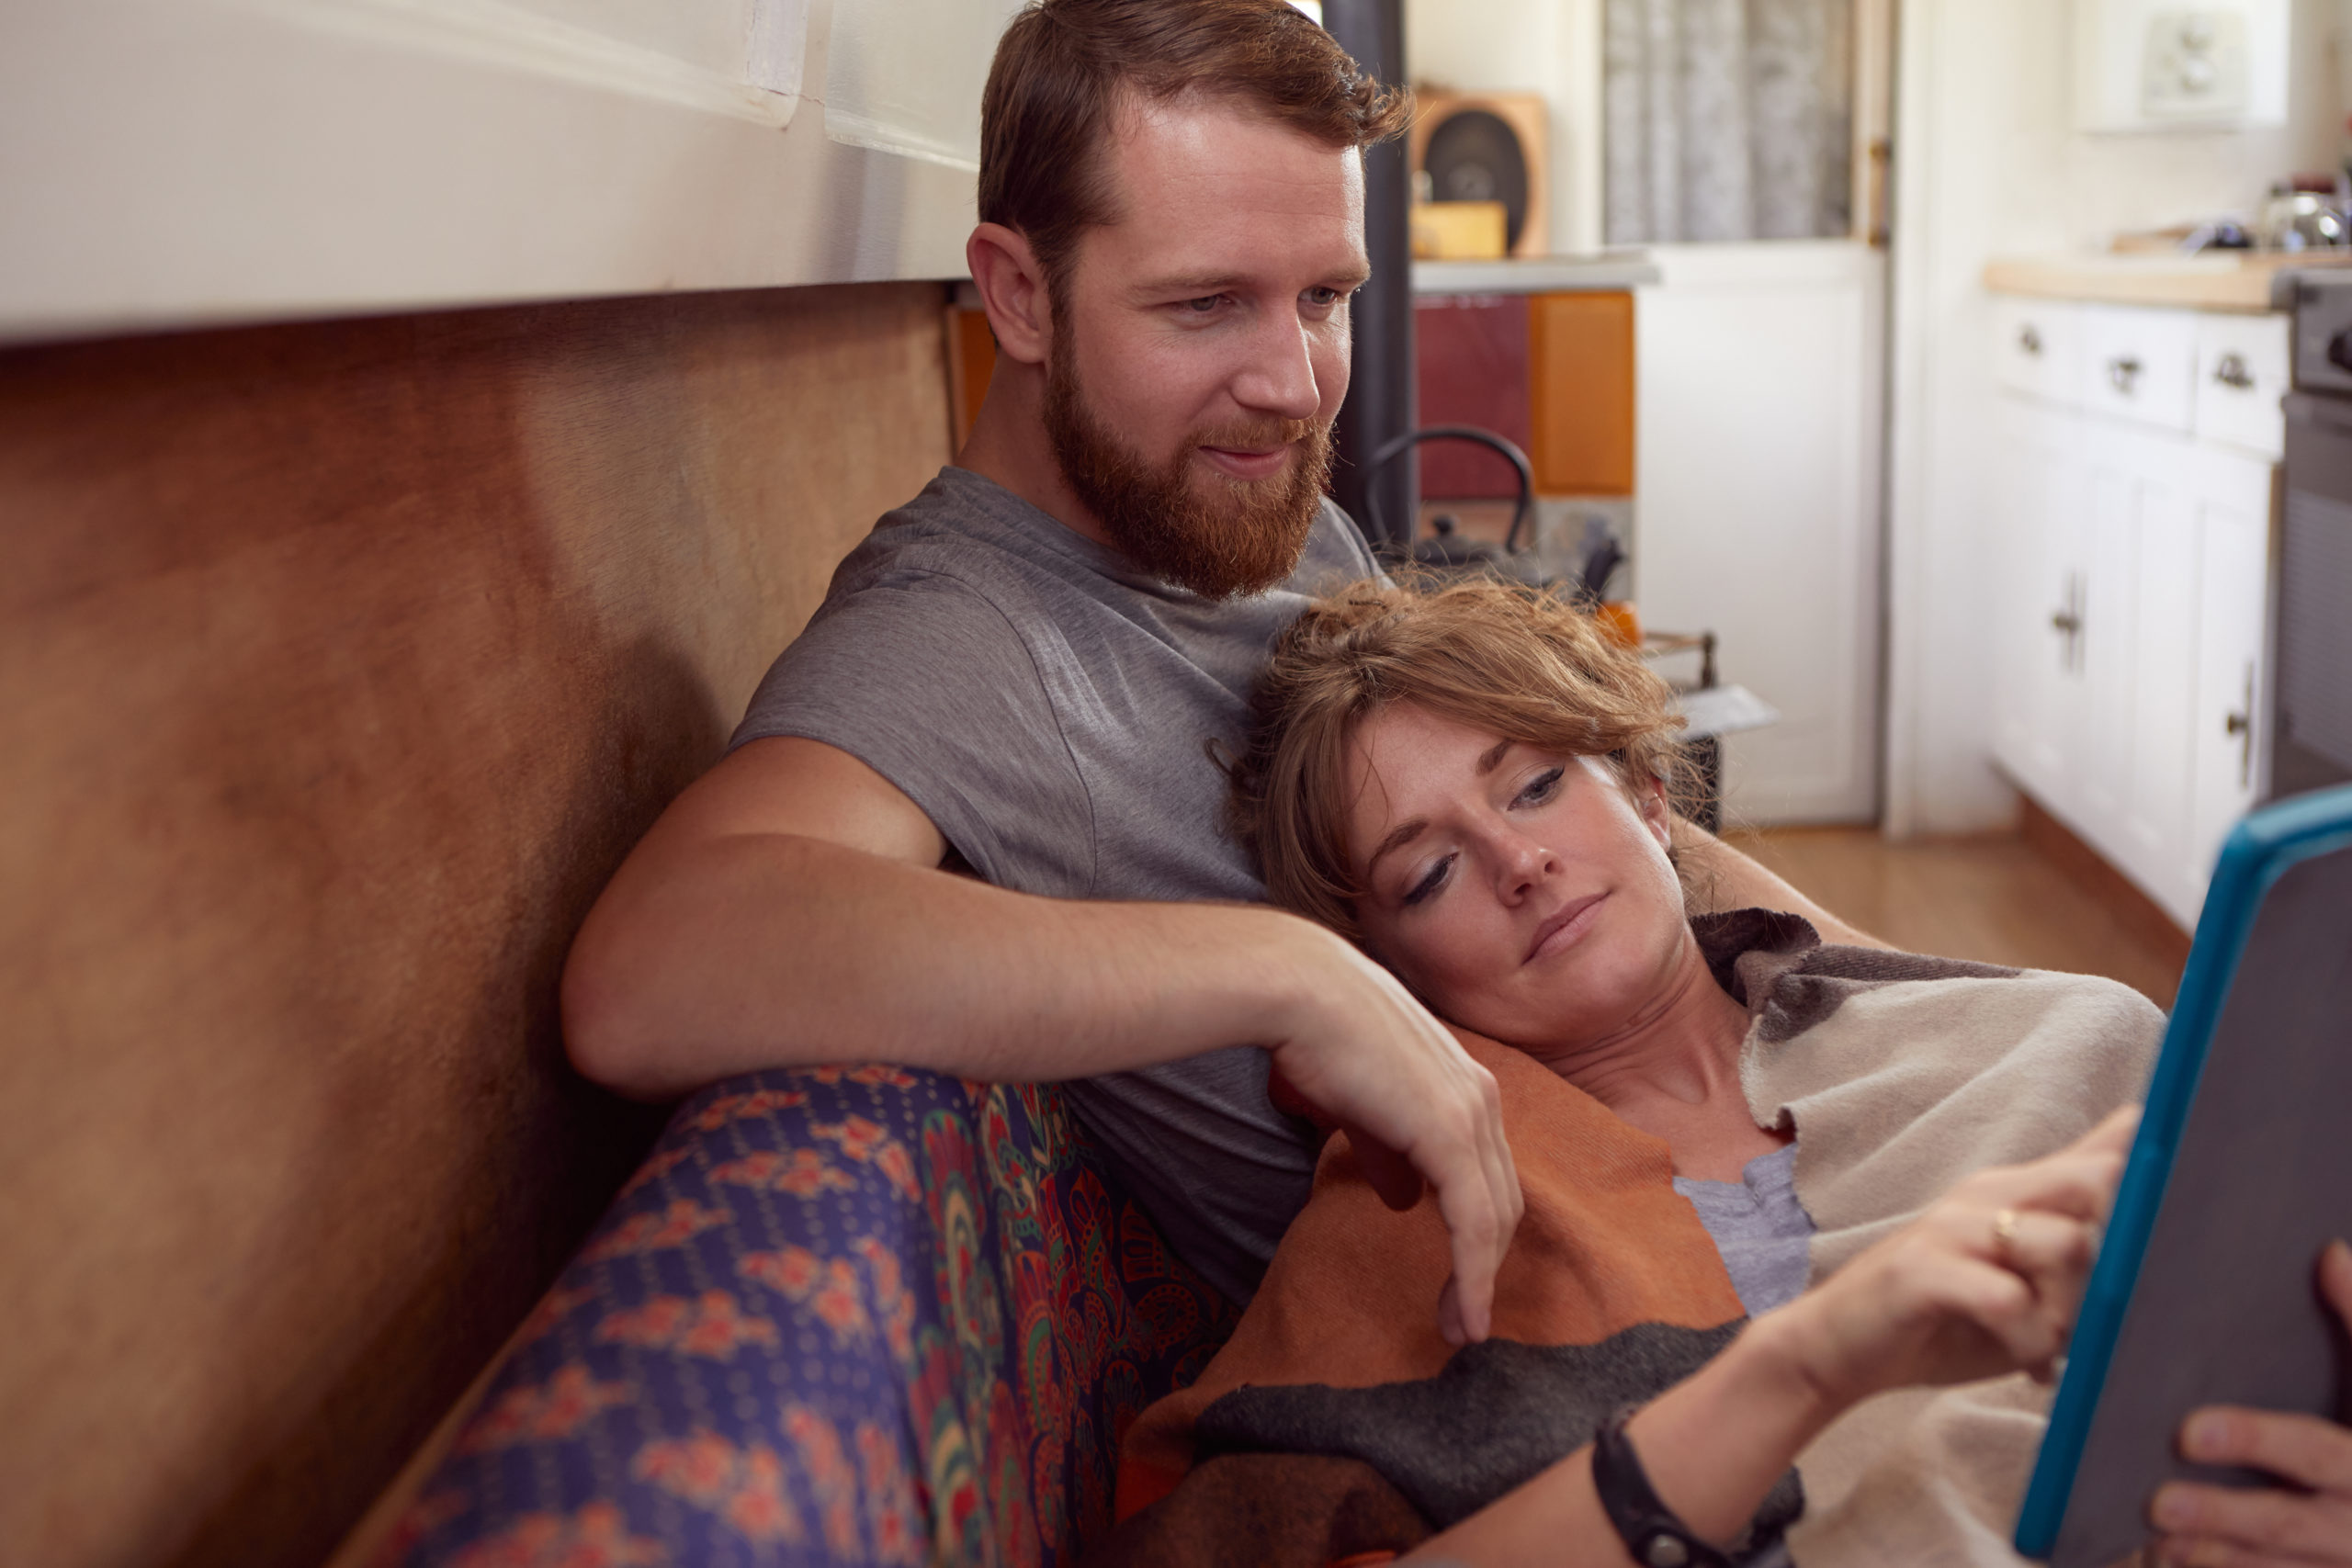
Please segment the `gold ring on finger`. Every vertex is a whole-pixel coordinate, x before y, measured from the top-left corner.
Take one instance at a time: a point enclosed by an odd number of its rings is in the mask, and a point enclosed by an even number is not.
[[[1996,1212],[1992,1221],[1992,1233],[1997,1249],[2005,1258],[2010,1256],[2018,1239],[2020,1217],[2017,1210],[2006,1207]]]

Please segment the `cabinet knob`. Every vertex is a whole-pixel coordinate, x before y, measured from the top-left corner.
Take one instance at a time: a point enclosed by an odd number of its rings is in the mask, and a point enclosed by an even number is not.
[[[2224,718],[2224,735],[2239,739],[2241,747],[2240,786],[2242,790],[2250,788],[2253,756],[2252,716],[2255,704],[2255,669],[2249,662],[2245,676],[2243,706],[2240,711],[2229,712]]]
[[[2233,351],[2223,355],[2217,364],[2212,378],[2216,383],[2236,390],[2251,389],[2256,384],[2256,380],[2243,355]]]
[[[2036,328],[2029,323],[2020,328],[2018,334],[2018,346],[2026,355],[2040,357],[2043,350],[2043,340]]]
[[[2127,397],[2132,396],[2136,380],[2144,368],[2142,361],[2135,356],[2126,355],[2109,360],[2107,367],[2110,382],[2118,393]]]

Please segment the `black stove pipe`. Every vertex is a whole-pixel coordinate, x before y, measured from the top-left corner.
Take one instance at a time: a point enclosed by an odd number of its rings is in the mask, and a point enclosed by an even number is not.
[[[1351,303],[1352,369],[1351,388],[1335,423],[1337,456],[1331,487],[1333,497],[1369,533],[1377,515],[1386,537],[1373,537],[1373,546],[1402,552],[1411,538],[1419,502],[1418,452],[1408,450],[1370,474],[1372,455],[1418,425],[1409,227],[1410,179],[1403,137],[1370,149],[1365,157],[1365,224],[1372,278]],[[1402,85],[1406,79],[1402,0],[1323,0],[1323,25],[1361,66],[1384,84]],[[1378,505],[1368,504],[1367,491],[1376,486]]]

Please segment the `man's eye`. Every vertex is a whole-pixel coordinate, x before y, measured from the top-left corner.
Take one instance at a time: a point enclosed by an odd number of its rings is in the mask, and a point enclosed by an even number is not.
[[[1307,303],[1318,307],[1329,307],[1336,304],[1347,297],[1342,291],[1327,287],[1317,287],[1306,290],[1303,297]]]
[[[1214,310],[1223,299],[1220,294],[1192,299],[1184,301],[1184,308],[1194,314],[1207,314]]]
[[[1418,905],[1425,901],[1438,890],[1455,856],[1449,853],[1433,865],[1428,874],[1405,895],[1402,901],[1408,907]]]
[[[1565,773],[1565,768],[1556,766],[1546,771],[1530,783],[1521,792],[1515,804],[1529,807],[1544,804],[1555,795]]]

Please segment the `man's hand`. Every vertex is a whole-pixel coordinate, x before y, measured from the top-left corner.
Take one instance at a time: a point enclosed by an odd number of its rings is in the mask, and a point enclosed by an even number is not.
[[[1335,935],[1302,921],[1287,920],[1299,944],[1298,973],[1307,980],[1269,1045],[1280,1074],[1302,1098],[1346,1130],[1367,1178],[1391,1208],[1407,1209],[1419,1200],[1424,1179],[1433,1188],[1451,1239],[1453,1273],[1438,1304],[1441,1331],[1452,1345],[1483,1340],[1490,1330],[1495,1277],[1524,1208],[1493,1078],[1394,976]]]
[[[2167,1483],[2152,1498],[2151,1520],[2161,1534],[2156,1561],[2187,1568],[2302,1568],[2316,1563],[2352,1564],[2352,1429],[2312,1416],[2216,1405],[2196,1411],[2185,1421],[2177,1438],[2183,1457],[2200,1463],[2236,1465],[2267,1472],[2287,1484],[2271,1490],[2242,1490],[2186,1482]],[[2317,1269],[2321,1292],[2346,1327],[2352,1331],[2352,1248],[2338,1239],[2322,1252]]]

